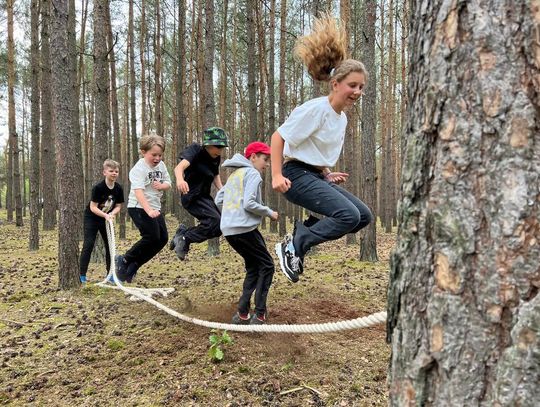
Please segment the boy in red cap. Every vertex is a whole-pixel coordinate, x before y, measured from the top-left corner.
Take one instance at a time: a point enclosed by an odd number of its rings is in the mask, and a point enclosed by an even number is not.
[[[229,177],[225,185],[216,195],[215,202],[221,210],[221,221],[220,226],[223,234],[231,246],[244,258],[246,273],[243,285],[243,291],[238,304],[238,311],[232,318],[233,324],[262,324],[266,322],[266,300],[273,277],[274,271],[274,262],[268,251],[264,240],[258,228],[263,216],[267,216],[274,220],[278,220],[278,213],[262,204],[261,186],[262,182],[261,174],[270,164],[270,147],[262,142],[254,142],[247,145],[244,156],[238,153],[223,163],[221,167],[237,168]],[[255,313],[250,317],[250,302],[253,292],[255,292]]]

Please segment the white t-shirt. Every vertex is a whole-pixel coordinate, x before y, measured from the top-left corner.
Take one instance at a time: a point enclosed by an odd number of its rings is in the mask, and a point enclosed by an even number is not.
[[[347,123],[346,113],[337,114],[332,107],[327,96],[323,96],[309,101],[295,108],[285,122],[279,127],[277,131],[285,141],[283,155],[311,165],[325,167],[333,167],[339,158],[343,145]]]
[[[134,189],[143,189],[145,197],[152,209],[159,210],[161,209],[161,199],[163,192],[152,187],[152,183],[154,180],[171,185],[171,178],[165,165],[162,160],[154,167],[150,167],[145,161],[142,157],[133,167],[129,173],[129,178],[131,185],[127,208],[142,208],[142,206],[135,197]]]

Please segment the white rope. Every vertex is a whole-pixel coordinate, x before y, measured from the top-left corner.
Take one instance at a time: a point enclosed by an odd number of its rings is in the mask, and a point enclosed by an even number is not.
[[[184,321],[209,328],[233,331],[248,332],[300,333],[322,333],[331,332],[369,327],[386,321],[386,312],[380,312],[356,319],[320,324],[301,324],[297,325],[281,324],[247,325],[242,325],[205,321],[182,314],[160,303],[152,298],[152,294],[158,294],[166,296],[175,290],[172,288],[152,288],[146,289],[142,288],[128,287],[122,285],[116,274],[116,267],[115,263],[116,247],[113,221],[106,221],[107,231],[111,260],[111,265],[109,274],[105,280],[96,284],[102,287],[119,289],[131,296],[131,299],[142,300],[147,302],[155,306],[170,315]],[[112,274],[116,287],[106,283]]]

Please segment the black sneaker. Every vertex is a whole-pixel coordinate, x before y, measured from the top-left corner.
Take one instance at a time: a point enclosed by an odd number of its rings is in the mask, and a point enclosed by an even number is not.
[[[184,260],[189,250],[189,246],[188,243],[183,235],[181,235],[177,240],[176,242],[175,249],[174,249],[177,256],[180,260]]]
[[[242,325],[246,325],[250,324],[250,320],[249,313],[244,317],[239,314],[239,312],[237,312],[232,318],[231,322],[233,323],[231,324]]]
[[[127,277],[127,266],[128,266],[123,256],[121,255],[116,255],[115,258],[116,271],[116,275],[121,282],[125,281]]]
[[[304,226],[308,227],[318,222],[320,220],[319,219],[311,215],[310,215],[308,219],[306,219],[303,223]],[[299,267],[298,270],[298,274],[302,274],[304,270],[304,257],[300,257]],[[295,221],[292,235],[291,239],[293,240],[295,235],[296,235],[297,226],[300,221]]]
[[[292,241],[292,236],[289,234],[287,234],[284,239],[281,243],[276,244],[275,249],[280,263],[280,267],[282,271],[289,280],[294,283],[298,282],[301,266],[301,258],[294,254],[294,247]]]
[[[172,250],[174,250],[179,238],[184,235],[187,230],[187,228],[184,224],[180,224],[177,230],[176,231],[174,236],[169,245],[169,249]]]
[[[261,315],[253,314],[249,322],[250,325],[262,325],[266,323],[266,315],[264,314]]]
[[[127,283],[131,283],[135,277],[139,268],[139,266],[138,264],[133,262],[134,263],[130,263],[127,267],[126,274],[126,281]]]

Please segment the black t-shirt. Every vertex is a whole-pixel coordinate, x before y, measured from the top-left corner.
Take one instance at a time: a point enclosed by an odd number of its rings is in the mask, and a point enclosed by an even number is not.
[[[114,208],[118,204],[124,202],[124,194],[121,185],[115,182],[114,187],[111,189],[107,186],[105,180],[104,180],[94,185],[92,189],[91,197],[91,201],[97,203],[97,207],[101,210],[106,213],[110,213]],[[90,204],[88,204],[86,208],[86,212],[93,215],[97,217],[90,209]]]
[[[182,197],[190,201],[195,197],[202,195],[210,196],[211,187],[215,176],[219,174],[219,166],[221,162],[221,157],[212,158],[204,147],[196,143],[189,146],[180,154],[179,161],[185,159],[190,162],[190,166],[184,171],[184,178],[189,186],[189,192]]]

